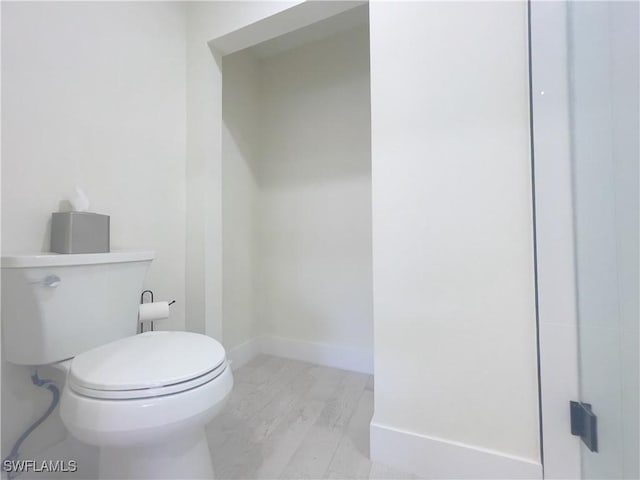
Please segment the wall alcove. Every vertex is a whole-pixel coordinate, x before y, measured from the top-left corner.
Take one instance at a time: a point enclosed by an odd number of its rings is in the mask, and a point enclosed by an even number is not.
[[[362,5],[312,24],[222,57],[222,143],[223,311],[222,337],[231,357],[239,363],[259,351],[367,373],[373,372],[371,193],[371,140],[368,5]]]

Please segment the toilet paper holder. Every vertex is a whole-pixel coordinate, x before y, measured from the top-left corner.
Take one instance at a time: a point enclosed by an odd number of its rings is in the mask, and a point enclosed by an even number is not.
[[[140,298],[140,304],[142,304],[147,303],[143,300],[145,299],[145,294],[148,294],[150,298],[150,303],[154,303],[154,294],[152,290],[146,290],[142,291]],[[139,324],[140,332],[138,333],[143,333],[144,331],[144,327],[143,323],[145,322],[140,321]],[[154,331],[154,322],[150,320],[150,331]],[[168,303],[169,306],[173,305],[177,301],[173,300]]]

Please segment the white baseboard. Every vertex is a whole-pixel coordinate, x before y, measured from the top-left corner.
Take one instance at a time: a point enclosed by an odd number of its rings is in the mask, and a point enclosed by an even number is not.
[[[244,365],[261,353],[261,337],[253,338],[235,347],[230,349],[226,352],[227,360],[230,362],[232,370],[236,370]]]
[[[409,473],[428,479],[542,479],[542,465],[533,461],[467,445],[399,430],[376,423],[375,416],[370,429],[371,459]]]
[[[238,346],[231,349],[227,352],[227,357],[231,362],[234,370],[242,366],[261,353],[271,355],[303,361],[320,365],[369,374],[373,374],[373,355],[371,351],[360,349],[343,347],[274,336],[263,336],[249,340]]]
[[[336,346],[328,344],[318,343],[273,336],[263,336],[261,341],[262,352],[268,354],[336,368],[369,374],[373,374],[373,352],[368,350]]]

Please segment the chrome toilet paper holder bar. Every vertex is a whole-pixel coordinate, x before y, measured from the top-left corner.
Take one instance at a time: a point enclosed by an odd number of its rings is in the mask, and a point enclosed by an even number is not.
[[[147,289],[142,292],[140,298],[140,304],[144,304],[145,302],[144,300],[145,294],[149,294],[150,298],[150,302],[153,303],[154,301],[154,294],[152,290]],[[143,327],[143,322],[138,322],[140,331],[139,333],[143,333],[144,332]],[[151,328],[150,326],[150,331],[154,331],[154,322],[150,320]],[[173,300],[167,304],[170,306],[177,302]]]

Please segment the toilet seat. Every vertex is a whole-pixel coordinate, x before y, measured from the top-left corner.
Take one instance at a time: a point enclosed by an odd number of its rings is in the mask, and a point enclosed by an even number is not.
[[[162,396],[180,393],[202,386],[218,377],[228,368],[223,347],[215,340],[207,336],[188,332],[156,331],[141,334],[115,341],[76,356],[70,365],[68,386],[76,394],[96,399],[113,400],[129,400]]]
[[[123,400],[95,398],[77,393],[69,387],[69,384],[65,385],[60,402],[60,415],[65,426],[74,437],[85,443],[101,447],[117,447],[165,444],[172,441],[190,429],[201,428],[209,422],[221,411],[233,387],[233,378],[230,367],[226,367],[218,377],[195,388],[178,393],[144,398],[136,398]]]

